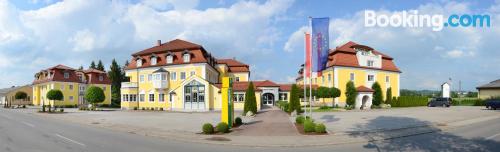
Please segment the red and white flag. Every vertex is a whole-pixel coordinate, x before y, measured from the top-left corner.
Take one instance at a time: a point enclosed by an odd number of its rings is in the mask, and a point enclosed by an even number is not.
[[[307,73],[304,75],[307,77],[311,77],[311,70],[312,60],[311,56],[312,52],[311,43],[311,36],[310,34],[306,32],[305,35],[305,67],[303,72]],[[305,78],[304,79],[305,81]]]

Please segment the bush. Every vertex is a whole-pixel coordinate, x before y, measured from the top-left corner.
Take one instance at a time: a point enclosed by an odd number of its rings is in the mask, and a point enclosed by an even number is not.
[[[356,97],[358,93],[355,86],[354,87],[354,83],[351,81],[350,81],[346,83],[346,93],[345,91],[346,99],[346,103],[351,106],[354,106],[356,98]]]
[[[427,106],[428,102],[428,97],[420,96],[399,96],[401,97],[393,98],[393,100],[391,106],[394,107],[410,107],[423,106]]]
[[[298,115],[295,120],[297,124],[303,124],[305,119],[304,116],[300,115]]]
[[[22,108],[26,108],[26,105],[23,105]]]
[[[146,108],[144,107],[142,107],[142,110],[146,110]]]
[[[315,128],[316,130],[315,126],[316,126],[314,122],[312,120],[308,119],[304,121],[304,132],[315,132]]]
[[[289,103],[287,101],[283,101],[281,100],[277,102],[277,106],[281,109],[286,112],[290,112],[289,109]]]
[[[235,119],[235,123],[236,125],[240,125],[243,124],[242,119],[240,117],[236,117]]]
[[[371,88],[374,90],[373,95],[372,103],[374,103],[371,105],[379,106],[383,101],[383,96],[381,87],[379,83],[377,82],[375,82],[372,86]]]
[[[227,123],[223,122],[219,122],[221,123],[217,124],[216,128],[218,132],[225,133],[229,132],[229,128]]]
[[[318,123],[320,124],[316,124],[315,128],[315,132],[320,133],[326,133],[326,128],[324,124],[322,123]]]
[[[485,100],[477,99],[479,100],[475,100],[474,102],[474,106],[485,106]]]
[[[62,108],[58,111],[63,112],[64,112],[64,108],[63,110]]]
[[[204,123],[206,124],[203,124],[202,129],[203,133],[206,134],[212,134],[214,132],[214,128],[213,128],[212,124],[208,123]]]
[[[163,107],[160,107],[159,109],[160,111],[164,111]]]
[[[300,102],[300,96],[299,87],[295,84],[293,84],[291,88],[290,96],[289,101],[290,101],[288,111],[291,112],[296,111],[297,113],[297,114],[302,112]]]
[[[320,106],[319,109],[324,110],[331,109],[329,108],[331,107],[327,106],[323,105],[325,106]]]
[[[255,85],[251,82],[250,82],[247,89],[246,89],[244,105],[244,109],[243,114],[245,114],[249,111],[250,111],[255,114],[257,113],[257,105],[255,93],[254,86]]]
[[[105,95],[103,89],[99,87],[93,86],[91,86],[86,89],[85,94],[84,96],[87,102],[91,103],[94,108],[95,106],[95,104],[103,102],[105,99]]]
[[[138,107],[134,107],[133,110],[138,110]]]

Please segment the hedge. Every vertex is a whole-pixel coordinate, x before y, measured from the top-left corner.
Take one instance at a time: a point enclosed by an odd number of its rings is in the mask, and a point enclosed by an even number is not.
[[[428,98],[427,97],[419,96],[402,96],[398,97],[393,99],[395,100],[391,101],[391,107],[410,107],[423,106],[427,106],[428,102]]]

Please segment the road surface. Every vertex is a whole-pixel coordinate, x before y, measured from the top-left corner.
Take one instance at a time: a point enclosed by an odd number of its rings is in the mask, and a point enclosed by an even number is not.
[[[260,152],[269,151],[277,152],[304,151],[375,151],[472,151],[500,151],[500,119],[496,119],[485,122],[478,123],[447,131],[419,135],[366,143],[359,143],[327,146],[311,147],[251,147],[205,144],[185,142],[176,140],[155,138],[134,134],[114,131],[90,126],[75,124],[26,113],[18,112],[14,110],[0,108],[0,151],[5,152],[79,152],[148,152],[154,152],[158,151],[167,152],[178,152],[183,151],[190,152],[203,151],[226,152],[247,152],[256,151]]]

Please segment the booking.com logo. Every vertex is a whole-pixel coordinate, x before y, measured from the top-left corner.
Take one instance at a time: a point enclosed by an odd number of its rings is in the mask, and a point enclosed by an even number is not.
[[[394,13],[390,16],[385,14],[378,14],[374,11],[370,10],[366,10],[364,16],[365,14],[365,27],[376,27],[374,26],[383,27],[391,26],[394,27],[431,27],[433,31],[441,31],[445,27],[490,27],[490,15],[465,14],[459,15],[453,14],[448,17],[446,21],[443,15],[439,14],[430,15],[426,14],[419,14],[417,10],[406,12],[408,11],[403,11],[399,13]]]

